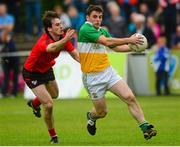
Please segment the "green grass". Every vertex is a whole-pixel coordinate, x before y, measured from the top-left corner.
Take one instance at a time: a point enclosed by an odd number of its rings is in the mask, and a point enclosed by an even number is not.
[[[97,133],[95,136],[91,136],[87,133],[86,128],[86,112],[90,109],[92,105],[89,99],[61,100],[57,100],[54,102],[55,106],[54,108],[55,124],[60,140],[60,144],[57,145],[59,146],[63,145],[68,146],[95,146],[93,145],[102,146],[104,145],[109,146],[127,146],[131,145],[139,146],[143,145],[144,146],[180,146],[180,97],[137,97],[144,111],[147,120],[153,123],[156,127],[158,131],[158,135],[150,140],[147,141],[143,139],[142,133],[138,127],[135,121],[128,112],[127,107],[124,103],[116,98],[109,99],[107,100],[109,113],[108,113],[107,117],[97,122]],[[46,127],[44,123],[43,118],[38,119],[33,116],[31,110],[26,105],[26,101],[22,98],[18,97],[17,99],[13,99],[9,98],[0,99],[0,146],[18,145],[25,146],[41,145],[46,146],[50,145],[49,142],[49,138]]]

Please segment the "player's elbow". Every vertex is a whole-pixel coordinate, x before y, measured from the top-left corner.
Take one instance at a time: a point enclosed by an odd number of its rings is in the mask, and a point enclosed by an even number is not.
[[[51,53],[56,52],[57,52],[57,47],[52,45],[50,47],[49,45],[46,49],[46,51]]]
[[[113,45],[110,41],[106,40],[105,40],[101,42],[100,43],[105,46],[110,47]]]
[[[98,40],[97,42],[105,46],[109,47],[113,45],[113,44],[111,40],[111,39],[108,38],[102,35],[101,35]]]

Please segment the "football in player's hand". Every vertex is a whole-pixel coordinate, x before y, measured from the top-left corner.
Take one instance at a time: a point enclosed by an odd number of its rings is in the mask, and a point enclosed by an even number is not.
[[[140,52],[145,51],[145,50],[148,46],[148,43],[146,37],[144,35],[137,33],[136,35],[144,37],[143,38],[143,43],[141,44],[132,44],[130,43],[128,44],[129,48],[136,52]]]

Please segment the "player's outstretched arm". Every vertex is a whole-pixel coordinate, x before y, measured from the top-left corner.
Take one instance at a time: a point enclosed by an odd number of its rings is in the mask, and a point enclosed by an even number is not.
[[[135,44],[137,43],[142,44],[143,42],[142,38],[143,39],[141,36],[139,36],[133,35],[128,38],[108,38],[103,35],[102,35],[98,38],[97,42],[104,45],[108,47],[115,47],[120,45],[124,45],[130,43]]]
[[[116,52],[131,52],[133,50],[131,49],[130,49],[128,45],[120,45],[122,46],[117,46],[113,48],[110,48]]]
[[[75,30],[68,29],[68,31],[66,33],[65,37],[58,41],[53,43],[49,44],[46,49],[47,52],[56,52],[60,51],[68,40],[71,40],[75,32]]]
[[[75,49],[71,52],[69,52],[69,53],[73,59],[77,61],[78,63],[79,61],[79,54],[77,50]]]

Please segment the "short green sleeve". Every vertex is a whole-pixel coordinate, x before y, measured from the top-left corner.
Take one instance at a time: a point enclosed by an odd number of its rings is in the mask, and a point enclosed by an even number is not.
[[[96,43],[98,39],[101,35],[103,35],[107,37],[111,37],[111,36],[106,29],[102,28],[98,29],[98,30],[93,27],[93,26],[89,24],[85,24],[81,27],[78,37],[78,42],[87,42]]]
[[[95,28],[91,26],[92,27],[87,27],[89,28],[82,31],[85,33],[83,33],[85,37],[90,41],[88,42],[96,42],[101,35],[102,35],[100,31],[96,30]]]

